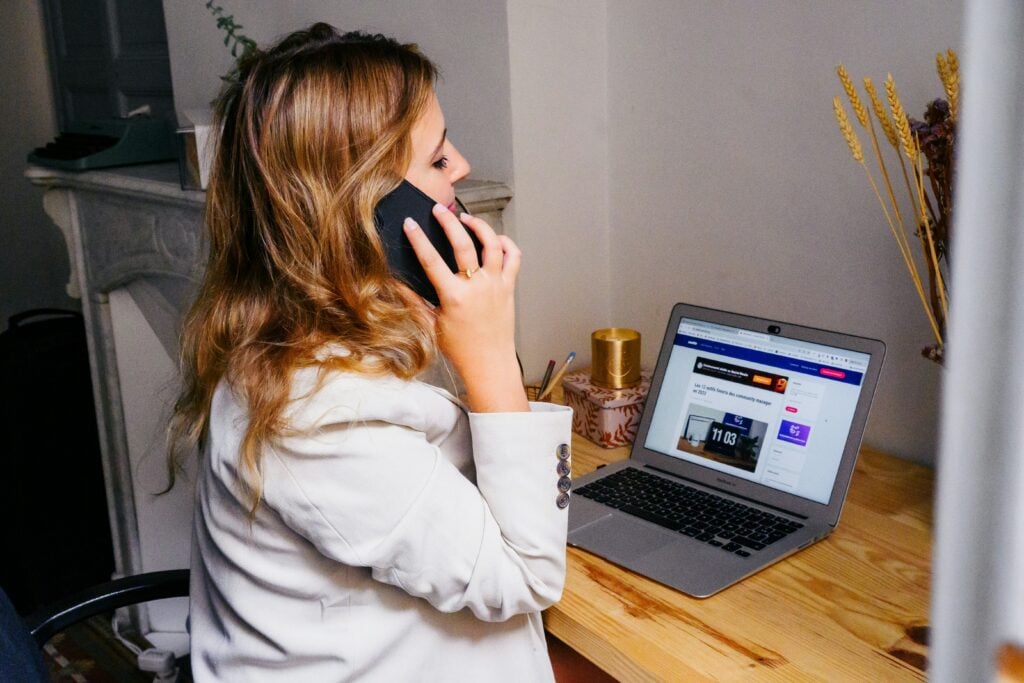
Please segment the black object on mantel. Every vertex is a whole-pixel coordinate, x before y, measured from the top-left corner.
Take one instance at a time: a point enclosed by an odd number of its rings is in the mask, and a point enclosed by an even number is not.
[[[85,170],[154,162],[175,159],[177,155],[177,144],[174,131],[167,121],[142,115],[125,118],[117,118],[73,123],[60,133],[56,139],[43,147],[37,148],[28,155],[28,162],[32,164],[69,170]]]
[[[0,584],[22,615],[71,592],[109,579],[115,569],[84,325],[81,313],[57,309],[34,309],[10,317],[8,329],[0,333],[0,460],[3,464],[0,493]]]

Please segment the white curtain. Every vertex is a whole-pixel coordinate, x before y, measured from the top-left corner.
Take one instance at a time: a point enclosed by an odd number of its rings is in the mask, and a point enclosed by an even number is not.
[[[946,371],[944,375],[941,449],[938,464],[930,679],[939,683],[994,680],[998,648],[1008,642],[1024,643],[1024,3],[1019,0],[966,0],[962,80],[963,101],[960,127],[952,257],[952,306]]]

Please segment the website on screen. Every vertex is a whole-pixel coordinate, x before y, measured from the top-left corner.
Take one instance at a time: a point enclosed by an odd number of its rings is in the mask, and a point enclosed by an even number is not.
[[[866,354],[684,318],[678,327],[663,385],[645,442],[647,448],[822,503],[828,504],[870,357]]]

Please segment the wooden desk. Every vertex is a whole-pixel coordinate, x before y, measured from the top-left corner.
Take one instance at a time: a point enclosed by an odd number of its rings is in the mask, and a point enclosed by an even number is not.
[[[545,612],[546,628],[554,635],[621,681],[698,681],[702,680],[751,681],[873,681],[923,680],[926,666],[932,525],[933,470],[866,449],[861,454],[838,528],[830,537],[705,600],[694,599],[608,563],[584,551],[569,547],[567,581],[562,601]],[[629,456],[626,447],[608,451],[574,434],[573,474],[580,477],[602,464]]]

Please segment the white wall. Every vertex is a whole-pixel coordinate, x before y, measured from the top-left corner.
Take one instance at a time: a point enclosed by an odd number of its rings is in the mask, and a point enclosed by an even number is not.
[[[44,213],[42,206],[42,190],[31,185],[23,176],[28,152],[53,140],[57,130],[40,7],[37,2],[4,2],[4,25],[0,42],[0,112],[0,244],[0,328],[5,329],[9,315],[32,308],[43,307],[80,308],[79,304],[66,295],[65,287],[69,274],[67,250],[60,232]]]
[[[607,13],[604,3],[587,0],[509,0],[508,7],[515,196],[508,209],[506,222],[524,254],[518,297],[519,352],[529,380],[538,381],[549,359],[561,363],[571,349],[581,354],[576,367],[586,367],[590,351],[590,331],[608,325],[609,315],[608,145],[607,84]]]
[[[242,32],[266,48],[278,37],[321,20],[331,24],[341,31],[358,30],[383,33],[402,41],[417,43],[424,53],[442,69],[442,78],[437,90],[452,141],[472,163],[475,178],[503,181],[511,180],[512,157],[510,127],[508,44],[505,0],[373,0],[216,0],[243,28]],[[221,86],[219,77],[228,71],[233,60],[214,19],[201,0],[163,0],[177,113],[190,108],[207,108]]]
[[[609,3],[609,181],[612,273],[611,323],[639,328],[649,340],[659,339],[672,302],[683,301],[881,338],[889,346],[865,442],[917,461],[933,462],[941,369],[919,355],[920,348],[931,342],[930,328],[864,173],[851,159],[833,118],[831,98],[843,94],[833,70],[842,61],[856,81],[869,74],[880,88],[890,70],[910,115],[920,118],[927,102],[944,94],[934,68],[935,52],[960,48],[962,3],[958,0],[736,3],[636,0]],[[645,357],[653,363],[654,344],[645,344]]]

